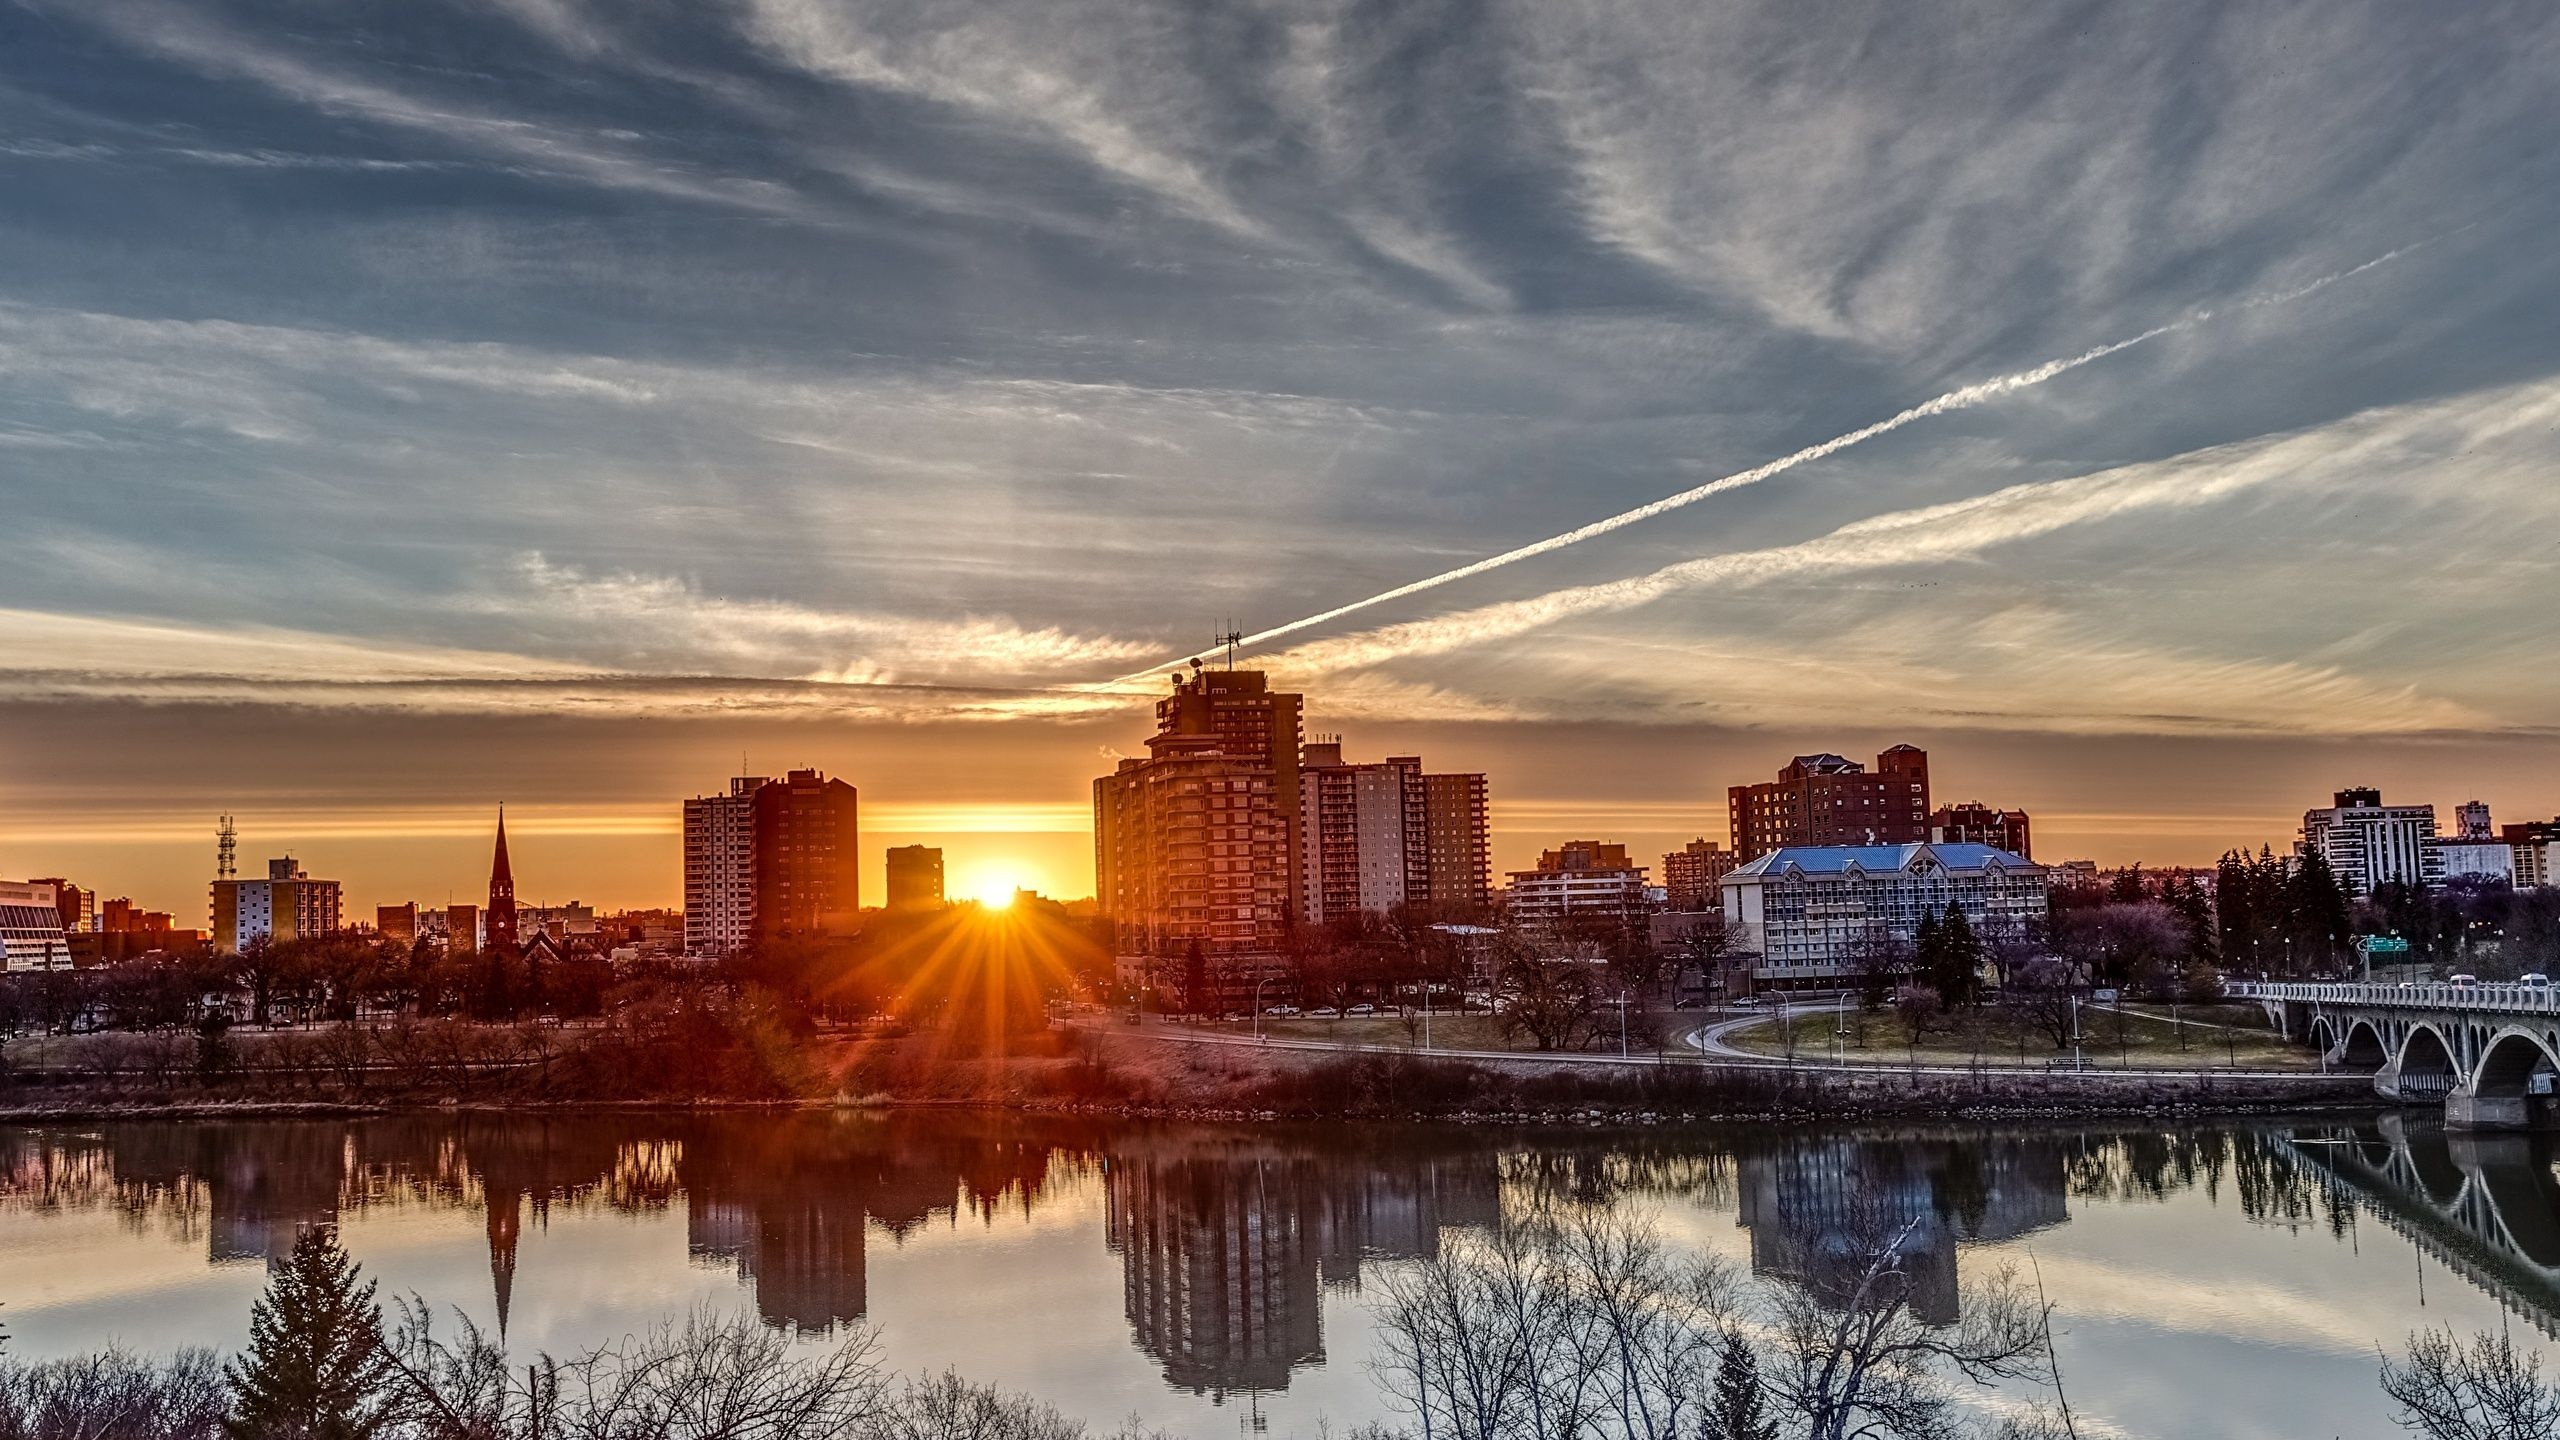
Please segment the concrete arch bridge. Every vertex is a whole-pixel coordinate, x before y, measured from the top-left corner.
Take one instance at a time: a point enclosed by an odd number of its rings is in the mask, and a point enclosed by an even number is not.
[[[2405,1106],[2442,1106],[2446,1125],[2455,1129],[2560,1129],[2560,992],[2549,986],[2276,982],[2235,982],[2226,987],[2230,998],[2259,1002],[2284,1037],[2319,1049],[2333,1068],[2371,1069],[2379,1095]]]

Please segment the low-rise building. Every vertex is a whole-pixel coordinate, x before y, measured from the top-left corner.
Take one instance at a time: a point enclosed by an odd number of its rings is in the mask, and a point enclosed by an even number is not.
[[[1624,845],[1579,839],[1543,853],[1535,869],[1510,873],[1504,909],[1514,925],[1553,927],[1581,919],[1603,920],[1625,925],[1642,924],[1647,912],[1645,868],[1631,863]]]
[[[211,887],[213,941],[218,952],[235,955],[257,940],[283,941],[337,933],[342,927],[342,896],[340,882],[310,877],[290,855],[271,860],[265,880],[217,879]]]
[[[37,971],[72,968],[73,960],[55,885],[48,882],[0,882],[0,972]]]
[[[1839,984],[1857,975],[1880,955],[1913,945],[1923,913],[1942,914],[1952,904],[1985,939],[2038,933],[2047,916],[2047,869],[2014,854],[1979,845],[1915,843],[1889,846],[1786,847],[1741,866],[1723,878],[1722,897],[1726,921],[1761,957],[1755,972],[1763,985]]]

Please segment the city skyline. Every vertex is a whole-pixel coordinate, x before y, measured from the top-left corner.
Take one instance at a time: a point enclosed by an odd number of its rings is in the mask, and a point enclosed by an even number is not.
[[[2307,804],[2350,785],[2522,819],[2560,811],[2551,639],[2560,357],[2550,225],[2560,18],[2510,12],[2460,28],[2387,4],[2149,13],[2087,5],[2016,17],[1806,16],[1789,7],[1500,7],[1462,37],[1321,8],[1211,14],[1139,4],[878,7],[764,0],[701,16],[556,0],[432,3],[328,21],[260,0],[20,0],[1,61],[0,475],[11,554],[0,581],[0,874],[77,874],[187,919],[201,906],[214,815],[237,813],[251,855],[294,854],[346,884],[351,908],[479,892],[487,816],[506,802],[528,896],[640,907],[679,893],[676,802],[739,772],[821,768],[863,788],[865,892],[890,845],[943,847],[954,891],[1091,892],[1088,783],[1140,742],[1164,673],[1232,627],[1319,730],[1491,779],[1494,871],[1582,835],[1653,857],[1721,831],[1724,793],[1804,753],[1928,749],[1937,800],[2024,808],[2050,857],[2199,865],[2231,845],[2286,844]]]

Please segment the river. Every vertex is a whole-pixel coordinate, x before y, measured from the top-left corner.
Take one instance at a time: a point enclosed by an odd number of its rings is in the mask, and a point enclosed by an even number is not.
[[[2417,1326],[2510,1327],[2540,1342],[2560,1327],[2560,1219],[2549,1143],[2452,1137],[2418,1122],[1848,1128],[1481,1129],[1117,1123],[960,1112],[132,1123],[0,1129],[0,1309],[15,1355],[238,1346],[267,1268],[306,1223],[330,1222],[382,1291],[461,1309],[521,1353],[576,1351],[700,1307],[749,1310],[812,1347],[867,1321],[888,1364],[1005,1383],[1101,1425],[1134,1416],[1185,1435],[1311,1436],[1397,1415],[1368,1366],[1380,1280],[1458,1234],[1557,1198],[1640,1214],[1668,1241],[1783,1281],[1799,1257],[1790,1238],[1853,1194],[1909,1219],[1916,1308],[1952,1318],[1962,1285],[2005,1263],[2031,1268],[2058,1309],[2057,1355],[2084,1435],[2389,1438],[2374,1358]]]

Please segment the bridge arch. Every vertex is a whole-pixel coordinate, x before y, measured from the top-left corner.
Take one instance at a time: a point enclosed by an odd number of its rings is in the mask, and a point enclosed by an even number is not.
[[[2349,1068],[2378,1070],[2390,1060],[2391,1050],[2380,1029],[2371,1021],[2360,1017],[2347,1022],[2343,1047],[2340,1053],[2341,1063]]]
[[[2544,1034],[2516,1027],[2501,1030],[2484,1047],[2470,1086],[2476,1095],[2518,1099],[2528,1094],[2533,1076],[2537,1074],[2560,1074],[2560,1056],[2556,1056]]]
[[[2463,1078],[2453,1043],[2430,1022],[2411,1023],[2403,1037],[2397,1053],[2398,1091],[2401,1099],[2438,1099],[2450,1093]]]

